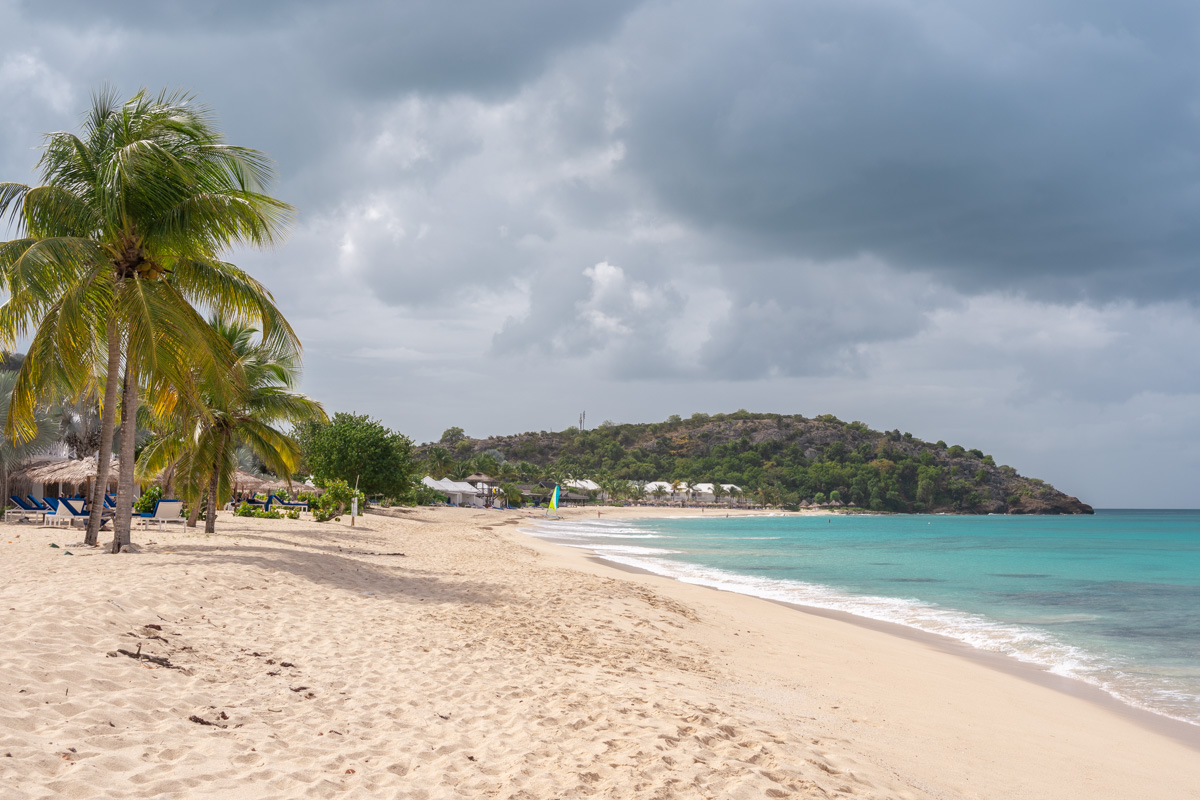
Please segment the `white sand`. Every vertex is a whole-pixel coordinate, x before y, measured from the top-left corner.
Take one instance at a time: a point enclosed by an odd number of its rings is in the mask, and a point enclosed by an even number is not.
[[[83,534],[7,524],[0,533],[0,797],[489,797],[720,798],[811,797],[1200,798],[1200,751],[1133,723],[1124,715],[916,641],[746,598],[589,563],[585,552],[554,547],[515,533],[519,513],[441,509],[360,520],[360,526],[220,518],[217,536],[183,531],[134,533],[141,551],[116,557],[71,546],[72,557],[48,544],[77,544]],[[139,648],[183,670],[107,654]]]

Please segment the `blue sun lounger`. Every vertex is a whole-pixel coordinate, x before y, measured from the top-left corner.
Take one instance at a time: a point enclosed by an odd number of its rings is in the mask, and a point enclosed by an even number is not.
[[[284,500],[276,495],[273,494],[268,497],[268,502],[286,508],[294,508],[306,511],[310,511],[308,502],[298,501],[294,502]]]
[[[17,508],[5,509],[4,522],[10,522],[14,516],[18,521],[24,519],[30,519],[32,514],[44,515],[47,509],[39,503],[35,505],[28,502],[16,495],[13,495],[9,498],[16,504]]]

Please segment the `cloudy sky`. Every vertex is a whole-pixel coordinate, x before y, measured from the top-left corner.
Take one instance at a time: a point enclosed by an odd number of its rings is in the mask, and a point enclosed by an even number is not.
[[[656,421],[675,413],[749,410],[836,416],[981,449],[1098,507],[1200,507],[1200,5],[1164,0],[1149,6],[1129,0],[705,0],[317,2],[0,2],[0,177],[30,182],[42,132],[75,128],[92,91],[107,81],[129,95],[141,87],[190,89],[216,110],[232,142],[266,151],[278,162],[278,195],[300,209],[291,239],[275,251],[232,255],[271,287],[307,345],[305,389],[333,410],[367,412],[422,442],[457,424],[474,436],[568,427],[586,409],[589,423]]]

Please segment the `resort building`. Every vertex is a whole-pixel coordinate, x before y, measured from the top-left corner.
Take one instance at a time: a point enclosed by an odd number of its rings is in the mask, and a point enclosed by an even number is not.
[[[692,499],[707,502],[716,502],[716,493],[714,484],[710,483],[697,483],[691,487],[693,491]],[[742,493],[741,488],[733,484],[719,484],[722,490],[721,494],[723,499]]]
[[[438,480],[426,475],[422,480],[423,485],[433,490],[446,495],[449,503],[453,505],[464,506],[464,505],[479,506],[484,505],[480,498],[480,490],[467,482],[455,481],[448,479]]]

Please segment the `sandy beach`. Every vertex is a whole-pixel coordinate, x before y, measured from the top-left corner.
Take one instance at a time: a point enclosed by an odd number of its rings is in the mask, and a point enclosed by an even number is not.
[[[1187,726],[1166,726],[1078,690],[955,650],[944,643],[616,568],[519,533],[525,513],[438,508],[363,517],[356,524],[221,517],[216,535],[174,529],[134,533],[135,551],[116,556],[78,546],[83,532],[11,524],[0,529],[0,784],[4,798],[90,797],[717,798],[810,797],[929,798],[1200,798],[1200,738]]]

